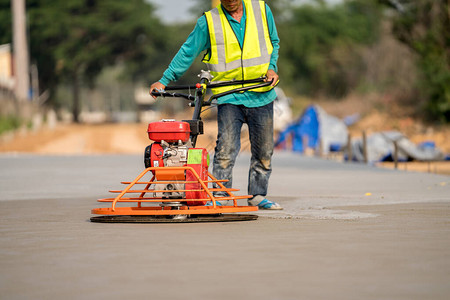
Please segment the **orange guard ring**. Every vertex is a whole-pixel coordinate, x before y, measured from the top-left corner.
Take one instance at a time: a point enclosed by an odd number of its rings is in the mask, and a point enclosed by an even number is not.
[[[150,167],[146,169],[131,182],[121,182],[128,185],[124,190],[111,190],[112,193],[120,193],[116,198],[110,198],[98,199],[98,202],[113,202],[111,207],[92,209],[91,214],[117,216],[153,216],[202,215],[213,215],[217,214],[258,211],[258,208],[254,206],[237,206],[237,199],[247,199],[253,197],[249,195],[241,196],[234,196],[231,192],[238,191],[238,189],[226,188],[222,183],[228,180],[217,180],[208,171],[208,176],[209,180],[202,180],[194,169],[189,166],[184,166],[180,167]],[[201,192],[195,194],[207,196],[201,199],[180,199],[164,198],[163,194],[183,193],[187,192]],[[198,184],[199,189],[181,189],[165,190],[155,188],[159,185],[167,185],[169,184],[176,186],[188,184]],[[176,174],[175,180],[170,180],[158,181],[155,175],[158,171],[162,171],[166,174],[171,173]],[[217,201],[226,201],[233,200],[233,206],[222,206],[217,204]],[[129,203],[132,202],[137,203],[137,206],[129,207],[118,206],[117,203]],[[150,181],[139,181],[149,172],[153,175]],[[189,177],[190,181],[186,181],[186,175],[181,181],[179,174],[181,173],[194,175]],[[224,192],[229,195],[222,197],[213,196],[213,192]],[[143,206],[143,203],[160,203],[160,205],[147,206]],[[211,188],[207,187],[209,183],[214,184],[219,187]],[[146,185],[142,188],[132,189],[136,185]],[[170,203],[180,203],[176,206],[170,206]],[[169,178],[165,174],[164,179]],[[130,194],[136,194],[133,196],[127,196]],[[206,206],[207,201],[211,205]],[[168,204],[166,207],[164,203]]]

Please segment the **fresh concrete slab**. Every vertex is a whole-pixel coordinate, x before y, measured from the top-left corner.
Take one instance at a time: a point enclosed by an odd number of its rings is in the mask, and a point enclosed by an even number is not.
[[[280,202],[286,209],[281,212],[258,212],[260,219],[247,222],[186,224],[102,224],[89,222],[91,208],[103,206],[94,200],[108,195],[107,190],[118,188],[120,181],[133,179],[143,169],[141,156],[22,156],[0,155],[0,299],[7,299],[231,299],[449,299],[450,290],[450,177],[381,169],[363,165],[345,164],[285,153],[275,153],[269,198]],[[235,171],[235,185],[245,192],[248,156],[240,155]]]

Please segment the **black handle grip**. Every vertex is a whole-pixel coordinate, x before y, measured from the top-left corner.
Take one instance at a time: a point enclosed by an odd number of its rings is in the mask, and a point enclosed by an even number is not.
[[[161,92],[155,90],[150,92],[151,95],[157,97],[179,97],[184,98],[188,100],[195,100],[195,96],[181,93],[177,93]]]

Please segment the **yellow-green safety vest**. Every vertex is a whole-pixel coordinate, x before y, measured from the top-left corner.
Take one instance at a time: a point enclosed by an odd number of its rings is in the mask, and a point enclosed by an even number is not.
[[[205,13],[207,21],[210,38],[211,48],[203,59],[211,73],[215,77],[211,80],[216,83],[233,80],[243,80],[256,79],[266,75],[269,67],[273,46],[271,41],[267,23],[265,1],[245,0],[243,1],[246,11],[246,25],[244,41],[242,48],[220,4],[215,8]],[[212,89],[212,93],[216,94],[231,90],[242,86],[243,85],[234,86],[219,87]],[[257,92],[265,92],[271,90],[272,86],[259,88],[250,90]]]

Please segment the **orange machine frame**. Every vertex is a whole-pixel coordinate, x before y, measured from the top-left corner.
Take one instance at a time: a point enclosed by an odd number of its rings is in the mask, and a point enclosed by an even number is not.
[[[98,202],[112,202],[112,206],[110,207],[92,209],[92,214],[105,215],[145,215],[149,216],[174,215],[190,215],[215,214],[256,211],[259,209],[254,206],[237,206],[237,200],[251,198],[251,195],[239,196],[231,194],[239,189],[226,188],[222,183],[228,180],[219,180],[215,178],[208,172],[208,178],[211,180],[202,180],[193,168],[189,166],[181,166],[179,167],[150,167],[146,169],[131,182],[121,182],[128,185],[124,190],[111,190],[112,193],[120,193],[116,198],[110,198],[98,199]],[[156,193],[164,193],[169,191],[155,188],[160,184],[185,184],[187,183],[200,183],[201,189],[188,191],[205,191],[208,197],[204,199],[169,199],[156,196]],[[157,181],[154,171],[162,171],[167,172],[172,172],[176,174],[180,172],[189,172],[194,175],[196,181],[179,180],[179,178],[172,180]],[[183,204],[179,207],[163,206],[143,206],[142,203],[155,203],[174,202],[176,201],[182,203],[188,201],[211,201],[212,204],[208,206],[202,205],[191,205]],[[234,205],[228,206],[218,205],[217,201],[226,201],[231,199]],[[131,203],[137,203],[137,206],[129,207],[118,206],[117,203]],[[149,171],[152,175],[151,181],[140,181]],[[213,196],[213,192],[225,192],[229,196],[221,197]],[[145,185],[145,189],[131,189],[136,185]],[[208,187],[209,183],[218,185],[220,187],[212,188]],[[168,192],[185,192],[189,190],[171,190]],[[140,194],[137,196],[131,197],[127,197],[126,194]],[[155,197],[149,197],[145,195],[148,193],[154,193]],[[150,187],[154,184],[154,188]]]

